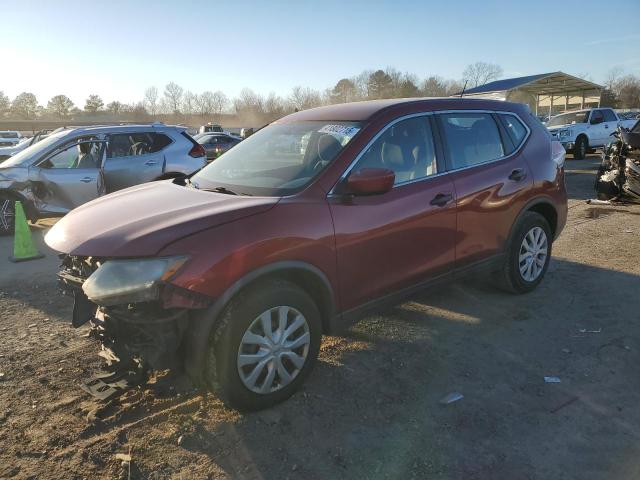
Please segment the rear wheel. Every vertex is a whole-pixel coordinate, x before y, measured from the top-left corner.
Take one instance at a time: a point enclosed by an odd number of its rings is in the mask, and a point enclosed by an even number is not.
[[[588,148],[588,139],[584,136],[579,136],[576,140],[573,151],[574,159],[580,160],[585,158]]]
[[[211,387],[229,406],[243,410],[257,410],[269,407],[290,397],[300,386],[315,364],[318,355],[322,330],[320,314],[314,302],[303,290],[288,282],[276,280],[259,284],[233,299],[223,312],[210,337],[206,369],[206,377]]]
[[[7,197],[0,196],[0,235],[8,235],[12,234],[14,230],[15,220],[15,201]]]
[[[514,227],[514,233],[509,244],[504,265],[501,271],[497,273],[499,285],[504,289],[513,293],[526,293],[535,289],[542,280],[547,270],[551,255],[552,237],[549,225],[543,216],[535,212],[526,212]]]

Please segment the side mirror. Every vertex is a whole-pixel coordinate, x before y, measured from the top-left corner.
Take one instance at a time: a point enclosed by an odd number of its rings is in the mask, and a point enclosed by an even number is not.
[[[348,178],[346,188],[347,192],[356,195],[369,195],[382,194],[391,190],[395,181],[395,173],[389,169],[379,168],[364,168],[351,173]]]

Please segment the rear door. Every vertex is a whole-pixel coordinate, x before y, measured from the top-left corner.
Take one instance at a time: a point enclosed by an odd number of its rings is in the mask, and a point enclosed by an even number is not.
[[[504,251],[506,241],[516,217],[524,205],[534,181],[521,148],[529,134],[528,128],[517,116],[510,114],[496,114],[484,111],[476,112],[463,111],[437,114],[437,119],[443,139],[447,167],[454,185],[457,199],[457,222],[456,267],[463,267],[485,260]]]
[[[36,166],[31,168],[30,176],[34,184],[34,195],[39,200],[38,207],[40,211],[52,213],[64,213],[98,197],[104,193],[104,184],[100,166],[104,157],[105,142],[92,139],[80,139],[53,152]]]
[[[129,132],[109,135],[107,153],[104,168],[104,175],[107,191],[112,192],[124,188],[154,180],[161,176],[164,171],[164,156],[161,150],[154,148],[156,143],[155,132]]]
[[[329,202],[334,222],[341,301],[344,309],[348,310],[374,299],[448,272],[453,265],[456,230],[454,186],[448,175],[439,174],[443,165],[437,162],[432,123],[428,114],[394,122],[385,128],[370,145],[365,148],[350,171],[355,172],[363,168],[385,168],[393,170],[396,176],[394,188],[390,191],[379,195],[346,197],[329,195]]]
[[[598,109],[592,111],[590,116],[589,123],[589,128],[590,146],[599,146],[605,144],[605,138],[608,137],[604,116],[603,111]]]
[[[616,129],[618,125],[618,117],[612,109],[607,109],[602,110],[604,118],[604,132],[603,145],[608,144],[612,139],[611,135]]]

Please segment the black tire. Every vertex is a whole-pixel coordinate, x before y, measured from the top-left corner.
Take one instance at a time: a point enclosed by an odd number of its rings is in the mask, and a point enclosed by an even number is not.
[[[279,280],[262,281],[242,292],[230,302],[221,314],[212,331],[210,336],[205,368],[205,379],[211,389],[230,407],[245,411],[250,411],[264,409],[286,400],[299,388],[315,365],[319,351],[322,332],[321,316],[315,303],[307,293],[290,282]],[[310,338],[306,360],[290,383],[270,393],[257,393],[249,389],[242,381],[237,364],[240,346],[244,335],[252,324],[262,313],[279,306],[291,307],[301,313],[306,320]]]
[[[8,197],[0,195],[0,236],[5,235],[9,235],[13,234],[14,230],[15,222],[15,201]]]
[[[580,135],[576,140],[573,151],[573,155],[575,160],[581,160],[585,158],[588,148],[588,139],[584,135]]]
[[[519,220],[515,227],[507,248],[505,261],[501,270],[495,274],[498,286],[502,289],[511,293],[520,294],[527,293],[535,289],[545,276],[551,256],[552,250],[552,237],[551,230],[547,221],[543,216],[535,212],[526,212]],[[525,237],[534,227],[539,227],[544,231],[547,241],[547,252],[545,262],[541,272],[534,281],[529,281],[524,278],[520,271],[520,258],[521,248]]]

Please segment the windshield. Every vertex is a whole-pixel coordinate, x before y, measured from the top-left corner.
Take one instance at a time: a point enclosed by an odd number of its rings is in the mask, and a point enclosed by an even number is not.
[[[43,152],[62,138],[68,135],[73,130],[64,130],[57,133],[53,134],[38,142],[25,148],[2,163],[1,167],[5,168],[10,167],[18,166],[30,160],[35,156]]]
[[[191,182],[196,188],[207,189],[224,188],[240,194],[272,196],[290,195],[300,190],[309,184],[311,180],[330,164],[361,128],[357,122],[308,121],[286,124],[272,124],[260,130],[230,150],[192,177]]]
[[[558,115],[550,119],[547,125],[548,127],[581,123],[586,123],[590,111],[582,111],[580,112],[575,112]]]

